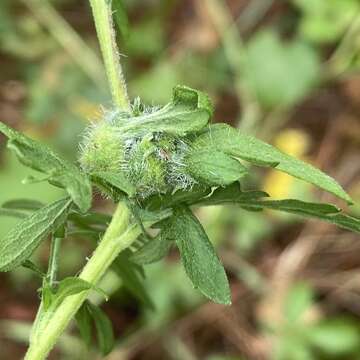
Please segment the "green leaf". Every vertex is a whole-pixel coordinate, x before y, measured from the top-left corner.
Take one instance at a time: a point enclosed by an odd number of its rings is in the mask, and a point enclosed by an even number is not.
[[[194,185],[191,190],[178,190],[174,193],[170,193],[158,195],[153,195],[146,199],[144,205],[147,209],[151,210],[155,210],[165,208],[170,208],[180,204],[185,204],[189,205],[193,204],[197,202],[211,193],[211,188],[197,185]]]
[[[201,152],[190,152],[190,155],[185,158],[186,167],[191,176],[201,183],[208,186],[223,186],[228,185],[248,174],[247,170],[241,163],[225,153],[217,151],[210,151],[206,150]]]
[[[278,201],[268,201],[248,203],[245,205],[249,208],[267,208],[287,212],[306,217],[315,218],[337,225],[337,226],[347,230],[360,233],[360,219],[344,214],[340,213],[338,208],[330,204],[321,204],[304,202],[297,200],[280,200]]]
[[[26,218],[29,215],[25,213],[20,211],[9,209],[0,208],[0,216],[12,217],[22,219]]]
[[[44,173],[50,176],[48,180],[51,184],[65,188],[74,202],[82,212],[86,212],[91,207],[92,194],[90,181],[87,176],[83,173],[74,165],[61,158],[46,146],[29,138],[0,122],[0,131],[9,138],[8,148],[14,151],[20,161],[25,165],[31,168]]]
[[[173,216],[162,226],[163,236],[169,241],[176,241],[176,244],[179,249],[183,265],[188,276],[196,289],[197,287],[207,297],[215,302],[223,304],[231,304],[231,298],[229,286],[225,271],[218,257],[201,224],[187,207],[179,207],[174,210]]]
[[[344,354],[352,352],[357,350],[360,339],[359,330],[358,332],[357,324],[349,319],[343,318],[333,319],[325,320],[314,326],[307,327],[306,334],[308,341],[314,346],[318,348],[325,353],[338,356]]]
[[[165,236],[163,232],[159,232],[161,233],[153,239],[149,241],[139,249],[131,255],[130,260],[137,264],[141,265],[150,264],[159,261],[167,255],[174,241],[169,241],[167,237]]]
[[[281,171],[319,187],[352,204],[352,200],[350,197],[336,181],[318,169],[302,161],[292,157],[282,152],[276,148],[270,145],[250,136],[242,134],[230,126],[225,124],[217,124],[211,126],[204,132],[196,138],[192,145],[194,152],[203,151],[212,151],[217,150],[261,166],[272,166]]]
[[[9,271],[20,265],[29,258],[42,241],[44,240],[61,225],[65,222],[72,203],[70,199],[66,198],[50,204],[36,211],[26,218],[18,223],[16,225],[0,242],[0,271]]]
[[[129,23],[125,7],[123,1],[124,0],[111,0],[111,4],[113,15],[114,20],[118,30],[121,35],[123,39],[127,40],[129,33]]]
[[[199,206],[205,206],[222,205],[238,203],[242,203],[246,204],[248,201],[255,200],[265,197],[270,197],[266,192],[256,190],[252,191],[241,191],[240,183],[236,182],[226,187],[217,189],[209,196],[198,200],[195,204]]]
[[[75,212],[71,212],[69,215],[69,221],[73,222],[75,224],[80,227],[89,228],[93,229],[94,228],[102,230],[105,230],[106,228],[109,224],[111,220],[111,216],[110,215],[97,212],[87,212],[86,214],[82,214]]]
[[[145,228],[157,223],[171,216],[172,214],[172,210],[170,209],[166,209],[158,211],[150,211],[139,208],[137,212],[139,217]]]
[[[184,86],[176,86],[173,91],[173,98],[171,103],[154,112],[144,114],[134,117],[125,117],[117,119],[117,125],[116,129],[120,136],[124,135],[128,136],[132,134],[137,135],[155,132],[166,132],[166,133],[180,136],[190,132],[199,131],[207,125],[213,112],[212,106],[208,97],[204,93]]]
[[[111,266],[112,269],[121,279],[125,288],[126,288],[137,298],[146,306],[153,309],[154,307],[153,303],[146,291],[141,281],[137,272],[139,266],[135,264],[129,258],[129,253],[125,251],[125,252],[120,253]]]
[[[318,56],[315,50],[302,41],[296,40],[286,42],[280,39],[278,35],[273,31],[266,30],[256,34],[251,39],[246,50],[244,61],[242,65],[243,71],[243,81],[246,83],[263,107],[272,109],[279,106],[288,107],[302,100],[310,91],[319,80],[320,76],[320,64]],[[266,54],[266,61],[264,61],[264,54]]]
[[[105,171],[101,171],[103,172],[95,172],[91,174],[93,177],[97,178],[115,188],[125,193],[130,196],[132,196],[135,194],[136,190],[135,188],[127,178],[120,172],[114,173],[116,172]]]
[[[104,312],[97,306],[87,301],[87,306],[90,313],[95,323],[96,330],[99,347],[101,352],[104,356],[110,353],[114,346],[114,335],[112,325],[110,320]]]
[[[32,211],[37,210],[44,206],[45,205],[41,202],[36,200],[28,199],[13,199],[15,200],[10,200],[5,202],[2,204],[2,208],[8,209],[21,210],[27,210]]]
[[[78,311],[75,316],[76,322],[77,325],[81,336],[83,340],[88,348],[91,346],[92,340],[92,318],[87,305],[87,300],[86,302],[82,304],[82,305]]]
[[[311,218],[316,218],[336,225],[349,231],[360,232],[360,219],[341,213],[339,208],[331,204],[321,203],[305,202],[293,199],[281,200],[258,200],[255,198],[251,198],[251,192],[242,192],[241,191],[239,186],[233,184],[225,188],[219,188],[210,196],[200,201],[197,205],[207,206],[208,205],[219,205],[232,203],[240,205],[243,209],[254,211],[260,211],[263,209],[271,209]],[[249,195],[242,196],[247,193]]]
[[[94,288],[92,284],[80,278],[76,277],[67,277],[59,282],[56,292],[51,304],[51,309],[55,309],[63,302],[66,297],[78,294],[78,293]]]

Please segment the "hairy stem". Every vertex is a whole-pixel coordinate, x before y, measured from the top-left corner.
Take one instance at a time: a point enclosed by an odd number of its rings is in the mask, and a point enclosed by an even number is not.
[[[120,252],[129,246],[138,236],[141,232],[140,226],[135,225],[131,225],[131,212],[124,203],[120,203],[117,208],[114,214],[111,222],[103,238],[96,249],[93,255],[84,268],[79,277],[84,280],[96,285]],[[56,342],[89,294],[90,290],[74,295],[67,297],[52,315],[45,327],[41,327],[41,333],[36,333],[32,335],[30,346],[24,360],[44,360]]]
[[[127,93],[126,85],[123,76],[121,64],[119,59],[120,55],[116,43],[115,31],[114,31],[111,6],[111,1],[105,0],[89,0],[92,8],[97,34],[101,49],[105,65],[107,76],[110,86],[113,102],[123,110],[130,110],[130,105]]]
[[[119,253],[131,245],[141,233],[141,228],[136,224],[131,223],[132,217],[131,212],[124,201],[119,203],[110,223],[102,239],[91,258],[85,266],[79,276],[82,279],[94,285],[98,283],[101,278],[106,272]],[[111,11],[111,1],[103,0],[90,0],[98,36],[113,100],[116,105],[125,110],[130,110],[130,103],[127,94],[126,85],[123,78],[119,55],[116,44]],[[53,347],[89,294],[91,290],[87,290],[75,295],[67,297],[44,324],[40,324],[42,312],[42,304],[40,304],[39,313],[37,318],[33,326],[29,348],[25,356],[25,360],[42,360],[46,358]]]

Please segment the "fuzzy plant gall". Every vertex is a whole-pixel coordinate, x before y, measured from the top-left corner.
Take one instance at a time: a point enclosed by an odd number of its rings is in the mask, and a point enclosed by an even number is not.
[[[109,177],[121,179],[122,183],[127,183],[134,191],[130,194],[121,186],[116,186],[130,195],[134,195],[140,198],[145,198],[153,194],[165,194],[181,189],[191,189],[197,180],[189,169],[187,162],[193,136],[188,136],[202,130],[207,125],[212,113],[212,108],[207,96],[190,88],[179,86],[174,89],[172,102],[161,108],[146,108],[137,100],[134,104],[132,114],[116,110],[105,113],[104,120],[97,124],[93,124],[87,129],[81,149],[80,162],[82,167],[85,172],[95,175],[99,178],[99,174],[106,174],[107,176],[101,176],[103,183],[109,183]]]

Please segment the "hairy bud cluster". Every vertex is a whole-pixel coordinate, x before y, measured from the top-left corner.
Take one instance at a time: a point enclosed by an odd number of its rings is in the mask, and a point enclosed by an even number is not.
[[[137,131],[133,129],[129,132],[123,129],[137,117],[130,117],[127,113],[117,112],[107,112],[103,121],[91,125],[87,130],[81,148],[80,162],[84,172],[91,173],[105,172],[124,176],[135,188],[136,196],[144,198],[157,193],[166,193],[182,189],[190,189],[196,181],[186,172],[186,166],[184,160],[189,149],[189,144],[184,137],[158,131]]]

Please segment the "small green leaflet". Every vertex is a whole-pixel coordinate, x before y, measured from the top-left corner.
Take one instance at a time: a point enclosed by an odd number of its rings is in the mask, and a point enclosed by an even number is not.
[[[64,301],[66,297],[77,294],[83,291],[89,290],[93,288],[92,284],[80,278],[76,277],[68,277],[62,280],[61,280],[56,290],[56,292],[52,297],[50,307],[54,310]]]
[[[129,118],[119,118],[117,128],[120,135],[126,134],[127,137],[133,133],[137,135],[142,133],[161,132],[180,136],[192,132],[199,131],[207,125],[213,112],[212,106],[207,96],[203,93],[193,89],[183,86],[176,86],[173,91],[173,98],[171,103],[156,111],[138,116]]]
[[[279,200],[277,201],[262,201],[249,203],[245,204],[247,208],[258,209],[266,208],[295,214],[311,218],[317,218],[330,223],[347,230],[360,233],[360,219],[341,213],[339,213],[339,209],[330,204],[321,204],[304,202],[299,200]]]
[[[104,294],[102,290],[94,286],[90,283],[80,278],[76,277],[67,277],[59,282],[57,289],[52,289],[48,281],[44,281],[42,289],[42,306],[41,311],[38,316],[36,324],[33,331],[33,338],[37,338],[40,337],[51,319],[52,315],[67,297],[81,293],[81,292],[93,289],[97,291],[102,294]]]
[[[81,337],[88,348],[90,348],[92,340],[92,319],[87,306],[87,301],[85,301],[82,305],[78,311],[75,316],[76,323],[79,329]]]
[[[0,122],[0,131],[9,138],[8,148],[14,151],[20,161],[25,165],[33,169],[44,173],[49,176],[48,180],[51,184],[65,188],[74,202],[82,212],[86,212],[91,207],[92,194],[90,181],[86,175],[79,170],[76,166],[61,158],[48,147],[31,139]]]
[[[36,200],[28,199],[13,199],[15,200],[10,200],[5,202],[2,204],[2,208],[9,209],[31,211],[37,210],[44,206],[45,205],[41,202]]]
[[[300,160],[294,158],[282,152],[276,148],[257,139],[250,136],[239,133],[235,128],[225,124],[216,124],[208,127],[208,129],[196,138],[193,144],[193,152],[202,151],[210,151],[217,150],[261,166],[272,166],[279,170],[317,186],[335,195],[351,204],[353,203],[350,197],[336,181],[318,169]]]
[[[121,279],[125,288],[126,288],[137,298],[146,306],[152,309],[154,308],[153,303],[146,291],[139,277],[138,272],[140,267],[132,261],[129,257],[129,251],[125,251],[120,253],[111,266],[111,268]]]
[[[1,208],[0,209],[0,216],[12,217],[22,219],[27,217],[27,214],[23,212],[11,209]]]
[[[114,346],[114,337],[113,328],[110,320],[106,314],[97,306],[87,301],[86,304],[89,313],[94,321],[95,325],[98,343],[101,352],[104,356],[110,353]]]
[[[27,217],[28,215],[28,211],[31,211],[36,210],[44,206],[44,204],[35,200],[23,199],[14,199],[16,200],[11,200],[4,202],[0,208],[0,216],[4,216],[18,218],[22,219]]]
[[[179,249],[183,265],[188,276],[196,289],[197,288],[206,296],[213,301],[222,304],[231,304],[231,297],[229,285],[225,271],[218,257],[201,224],[192,213],[186,206],[174,209],[173,216],[165,222],[163,227],[164,235],[169,242],[175,240],[176,244]]]
[[[44,240],[61,225],[65,222],[72,203],[70,199],[66,198],[50,204],[36,211],[18,223],[16,225],[4,238],[0,240],[0,271],[9,271],[21,265],[24,261],[28,259],[39,245]]]
[[[198,205],[219,205],[232,203],[240,205],[243,209],[255,211],[266,209],[276,210],[311,218],[316,218],[337,225],[337,226],[351,231],[360,232],[360,219],[341,213],[341,210],[335,206],[330,204],[306,202],[294,199],[278,200],[259,200],[255,198],[247,197],[243,197],[244,194],[253,192],[241,192],[240,188],[237,183],[236,185],[233,184],[226,188],[219,188],[210,196],[200,201]]]
[[[194,152],[190,152],[190,155],[184,160],[187,166],[187,170],[190,174],[193,177],[201,183],[208,186],[223,186],[228,185],[248,174],[247,170],[240,162],[223,152],[217,151],[207,151]]]
[[[257,200],[263,198],[270,197],[266,192],[256,190],[248,191],[242,191],[239,183],[236,182],[224,188],[217,188],[210,196],[200,199],[195,203],[198,206],[202,206],[223,205],[237,203],[245,203],[251,200]]]

